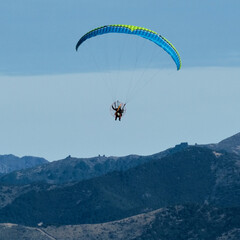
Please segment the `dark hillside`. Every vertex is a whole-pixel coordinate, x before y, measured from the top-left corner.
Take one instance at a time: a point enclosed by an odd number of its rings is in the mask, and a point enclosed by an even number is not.
[[[141,236],[135,238],[135,240],[154,240],[158,239],[165,240],[183,240],[187,239],[208,240],[239,240],[240,234],[240,208],[217,208],[212,206],[204,205],[200,206],[191,204],[190,205],[176,206],[167,208],[160,212],[156,213],[156,217],[154,222],[149,226]]]
[[[26,225],[35,225],[40,222],[47,224],[58,224],[56,225],[69,224],[98,223],[115,220],[145,212],[162,207],[186,203],[202,203],[208,200],[214,189],[216,178],[212,171],[212,165],[217,161],[217,157],[211,150],[202,148],[191,147],[182,151],[158,160],[154,160],[137,167],[128,170],[124,172],[114,172],[101,177],[95,178],[62,188],[45,191],[32,191],[22,195],[4,208],[0,210],[0,222],[7,222],[18,223]]]
[[[197,240],[240,240],[240,208],[218,208],[208,205],[186,204],[172,207],[163,208],[150,212],[123,219],[116,221],[97,224],[69,225],[43,227],[45,226],[29,227],[8,223],[0,224],[0,239],[6,239],[17,240],[21,239],[42,240],[48,239],[67,240],[91,240],[95,239],[102,240],[110,239],[119,240],[126,240],[130,239],[135,240],[184,240],[188,239]]]

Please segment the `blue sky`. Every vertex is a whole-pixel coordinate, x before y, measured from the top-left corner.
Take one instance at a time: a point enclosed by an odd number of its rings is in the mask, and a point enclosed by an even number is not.
[[[70,154],[77,157],[88,157],[100,154],[113,155],[142,154],[151,154],[165,149],[183,141],[203,143],[217,142],[239,131],[240,114],[238,110],[240,99],[239,93],[240,83],[240,50],[239,45],[240,39],[239,16],[240,2],[236,0],[229,1],[215,0],[163,1],[159,0],[137,1],[100,1],[92,0],[70,1],[54,0],[49,1],[11,0],[0,1],[0,27],[1,31],[0,46],[1,53],[0,58],[0,109],[2,117],[0,123],[0,154],[32,155],[45,157],[49,160],[61,159]],[[144,69],[148,52],[155,52],[155,47],[146,44],[147,53],[143,51],[139,69],[135,67],[134,51],[122,58],[121,69],[111,58],[117,59],[120,48],[114,52],[116,45],[121,45],[123,38],[95,39],[89,40],[79,52],[74,51],[76,43],[81,36],[93,28],[104,25],[117,23],[137,25],[152,29],[170,40],[180,53],[183,64],[181,70],[177,72],[169,56],[162,51],[152,59],[148,68]],[[129,83],[135,73],[135,83],[140,86],[127,106],[127,112],[121,123],[115,122],[108,111],[113,99],[124,96],[131,87]],[[104,54],[107,42],[107,60]],[[137,82],[144,70],[144,77]],[[145,85],[145,79],[151,80]],[[94,58],[88,56],[90,51]],[[93,59],[100,63],[95,65]],[[133,44],[130,39],[129,46]]]

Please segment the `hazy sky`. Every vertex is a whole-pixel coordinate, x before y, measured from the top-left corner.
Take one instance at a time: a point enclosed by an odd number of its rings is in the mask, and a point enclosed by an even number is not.
[[[240,95],[240,55],[239,0],[197,0],[171,0],[167,1],[157,0],[105,1],[89,0],[35,0],[1,0],[0,5],[0,93],[0,154],[30,155],[41,156],[49,160],[55,160],[63,158],[70,154],[77,157],[88,157],[100,154],[113,155],[142,154],[146,155],[156,153],[183,141],[191,143],[204,143],[217,142],[240,131],[240,113],[239,109]],[[137,40],[138,48],[133,48],[134,42],[128,39],[127,46],[121,45],[127,38],[114,36],[104,38],[92,39],[76,52],[75,46],[79,38],[89,30],[107,24],[130,24],[149,28],[159,33],[171,41],[180,53],[183,65],[181,70],[177,71],[172,59],[164,52],[158,49],[145,40]],[[128,95],[130,100],[127,106],[127,112],[121,122],[115,122],[109,111],[112,101],[120,97],[123,102]],[[118,58],[124,48],[125,54]]]

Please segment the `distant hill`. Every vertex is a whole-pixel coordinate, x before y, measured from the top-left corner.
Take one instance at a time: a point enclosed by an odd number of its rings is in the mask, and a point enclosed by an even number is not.
[[[30,168],[40,165],[48,163],[48,162],[46,159],[38,157],[26,156],[20,158],[11,154],[9,155],[0,155],[0,175],[6,174],[14,171],[23,169]]]
[[[24,225],[37,226],[38,222],[42,222],[46,225],[52,225],[81,224],[106,222],[120,219],[141,213],[148,212],[163,207],[179,205],[188,203],[201,204],[206,203],[221,207],[238,207],[240,200],[240,184],[239,180],[240,170],[240,158],[238,155],[224,152],[217,152],[206,148],[190,147],[183,150],[159,159],[152,160],[129,170],[109,173],[103,176],[83,181],[78,183],[51,189],[39,190],[33,189],[19,196],[11,203],[0,209],[0,222],[10,222]]]
[[[240,133],[238,133],[234,135],[223,140],[216,144],[209,144],[201,145],[205,147],[209,147],[211,149],[219,151],[220,150],[224,150],[228,152],[234,153],[240,155]]]
[[[118,171],[124,171],[155,159],[159,159],[166,156],[177,152],[187,148],[189,144],[185,143],[181,143],[173,148],[170,148],[162,152],[149,156],[145,156],[131,155],[124,157],[110,157],[100,156],[92,158],[76,158],[69,156],[62,160],[52,162],[44,165],[40,165],[30,169],[26,169],[10,173],[0,178],[0,182],[3,184],[16,184],[20,185],[34,183],[38,182],[42,182],[50,184],[61,184],[80,181],[103,175],[109,172]]]
[[[28,227],[20,225],[6,223],[4,224],[0,224],[1,239],[9,239],[13,240],[26,239],[38,240],[53,239],[63,240],[70,239],[92,240],[93,239],[104,240],[108,239],[121,240],[129,239],[136,240],[154,240],[159,239],[163,240],[188,239],[196,239],[207,240],[211,239],[218,240],[240,240],[240,208],[218,208],[208,205],[186,204],[163,208],[150,212],[123,219],[122,220],[97,224],[54,226],[42,227],[41,223],[36,227]]]

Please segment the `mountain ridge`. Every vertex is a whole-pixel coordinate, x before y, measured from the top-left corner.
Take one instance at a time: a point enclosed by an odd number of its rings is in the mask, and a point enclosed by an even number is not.
[[[194,203],[203,204],[205,201],[218,206],[226,207],[235,206],[239,203],[240,195],[236,193],[239,188],[240,160],[239,155],[221,152],[219,156],[210,149],[199,147],[190,147],[184,150],[157,160],[154,160],[122,172],[112,172],[105,175],[83,181],[63,187],[37,191],[33,190],[21,195],[12,202],[0,210],[0,222],[9,222],[33,226],[40,222],[56,225],[77,224],[96,223],[116,220],[141,213],[151,211],[158,208],[173,205],[188,203]],[[227,184],[231,179],[231,189]],[[56,217],[56,211],[62,213]],[[234,160],[229,162],[229,158]],[[227,167],[228,171],[224,171]],[[229,170],[232,175],[229,175]]]
[[[36,182],[42,182],[50,184],[63,184],[71,182],[75,182],[84,180],[103,175],[109,172],[116,171],[124,171],[128,169],[132,168],[154,159],[158,159],[182,150],[188,147],[188,143],[181,143],[172,148],[170,148],[164,151],[148,156],[130,155],[122,157],[112,157],[101,156],[89,158],[77,158],[69,156],[62,160],[58,160],[47,164],[34,167],[30,169],[24,169],[19,171],[15,171],[0,177],[0,182],[6,184],[15,184],[19,185],[30,184]]]
[[[18,157],[12,154],[7,154],[5,155],[0,155],[0,172],[2,175],[5,174],[18,170],[29,168],[40,165],[48,163],[48,162],[46,159],[39,157],[28,156]]]
[[[61,161],[52,164],[58,171],[57,177],[63,175],[59,169],[73,161],[73,168],[80,162],[79,169],[86,173],[89,168],[97,166],[97,170],[109,169],[109,171],[99,171],[99,176],[89,175],[89,178],[75,181],[63,181],[50,183],[41,181],[29,182],[25,185],[9,185],[10,183],[3,182],[4,177],[15,174],[19,176],[35,169],[48,167],[51,163],[25,170],[12,172],[0,178],[0,238],[14,240],[22,236],[28,239],[81,239],[85,240],[98,239],[166,240],[187,239],[239,240],[240,236],[240,190],[240,156],[236,150],[240,142],[239,133],[216,144],[210,144],[190,146],[187,143],[183,143],[159,153],[146,156],[131,155],[124,157],[110,157],[100,156],[93,158],[87,163],[70,156]],[[123,158],[129,160],[124,162]],[[13,177],[12,182],[16,181]]]
[[[201,144],[200,146],[208,147],[209,148],[215,150],[224,150],[228,152],[233,153],[240,155],[240,132],[238,133],[233,135],[222,140],[218,143],[206,144]]]

